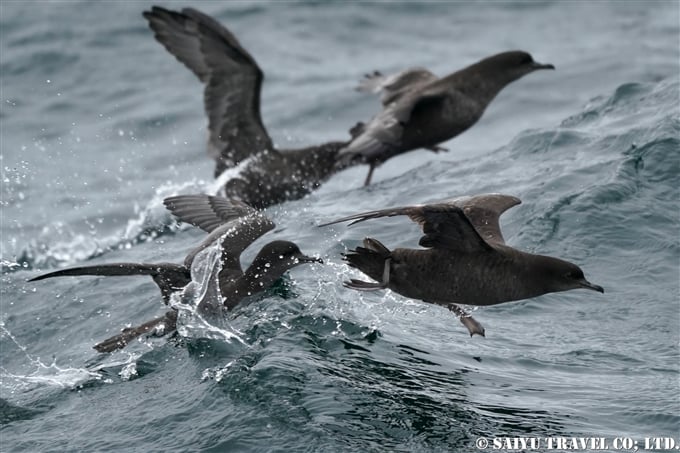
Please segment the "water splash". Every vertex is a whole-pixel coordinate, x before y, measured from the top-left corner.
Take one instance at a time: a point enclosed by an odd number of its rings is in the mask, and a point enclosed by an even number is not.
[[[157,188],[153,197],[142,207],[136,205],[134,209],[136,216],[128,221],[122,233],[115,233],[107,237],[98,237],[96,227],[92,228],[89,234],[76,233],[70,226],[62,222],[55,222],[43,228],[38,238],[30,242],[19,254],[15,260],[2,259],[1,269],[3,274],[21,269],[48,268],[67,266],[104,255],[108,251],[130,249],[136,244],[153,241],[166,234],[172,234],[178,230],[189,228],[188,225],[178,225],[163,205],[162,200],[166,197],[183,193],[204,192],[206,184],[203,180],[180,183],[166,183]],[[68,237],[66,240],[54,241],[53,237]]]
[[[206,193],[214,195],[220,194],[222,189],[226,184],[226,183],[232,179],[239,177],[242,171],[248,167],[253,160],[258,156],[253,155],[239,163],[236,167],[229,168],[225,170],[217,177],[213,183],[209,184]]]
[[[192,263],[191,272],[192,280],[181,293],[175,294],[171,299],[171,306],[178,310],[178,332],[182,337],[214,339],[225,341],[229,343],[234,340],[246,345],[241,333],[231,326],[226,317],[219,288],[218,277],[222,264],[221,256],[222,252],[221,246],[206,248],[197,254]]]
[[[212,380],[219,382],[221,381],[234,363],[234,361],[229,361],[226,365],[217,367],[207,368],[203,371],[201,377],[201,381]]]
[[[4,273],[13,271],[19,269],[23,267],[27,267],[27,263],[20,263],[8,260],[2,259],[0,259],[0,273],[4,274]]]
[[[48,268],[67,266],[101,256],[108,251],[130,249],[136,244],[153,241],[164,235],[191,228],[188,224],[178,225],[163,204],[163,200],[170,196],[199,193],[218,194],[228,180],[238,177],[255,157],[251,157],[241,162],[238,166],[225,170],[215,181],[193,180],[178,183],[174,182],[167,182],[159,186],[150,200],[142,206],[135,204],[134,208],[135,216],[127,221],[122,233],[115,233],[108,237],[98,237],[95,223],[91,225],[89,234],[77,233],[68,224],[58,221],[44,227],[39,237],[24,247],[15,260],[4,259],[0,260],[0,271],[4,274],[21,269]],[[69,239],[52,242],[54,237],[66,237]]]
[[[138,375],[137,367],[136,366],[136,362],[133,362],[128,364],[123,367],[119,374],[122,380],[127,381],[128,381]]]
[[[119,238],[118,247],[128,247],[140,242],[144,242],[155,239],[168,230],[173,230],[173,218],[163,204],[163,200],[168,197],[185,193],[192,193],[204,191],[207,184],[203,179],[198,181],[189,181],[182,183],[166,183],[157,188],[152,198],[148,201],[144,207],[135,206],[135,212],[138,217],[128,220],[122,239]]]
[[[36,385],[43,386],[66,388],[75,388],[93,380],[102,380],[103,375],[95,371],[82,368],[73,368],[69,367],[63,368],[57,365],[56,358],[48,365],[44,363],[38,358],[29,353],[26,347],[18,342],[18,341],[6,327],[4,321],[0,321],[0,337],[6,337],[23,353],[28,362],[34,370],[27,374],[15,374],[8,370],[4,366],[0,368],[0,378],[2,381],[2,387],[8,386],[9,387],[11,392],[18,391],[25,391]],[[9,386],[4,381],[8,379],[14,381],[15,386]]]

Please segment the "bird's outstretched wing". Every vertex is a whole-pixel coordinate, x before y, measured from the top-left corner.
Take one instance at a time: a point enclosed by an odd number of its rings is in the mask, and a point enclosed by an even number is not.
[[[410,149],[404,149],[402,139],[406,127],[414,114],[418,116],[418,121],[422,122],[421,118],[437,117],[445,102],[449,101],[450,94],[445,87],[435,84],[430,88],[413,91],[408,86],[401,92],[396,100],[388,105],[359,130],[354,134],[351,142],[339,152],[339,165],[346,166],[350,163],[366,163],[379,164]]]
[[[241,217],[257,213],[256,210],[245,203],[235,199],[229,199],[222,197],[200,194],[196,195],[182,195],[165,198],[163,202],[167,209],[181,221],[196,226],[209,233],[226,223]]]
[[[445,201],[462,209],[464,213],[474,227],[480,235],[486,242],[496,244],[505,244],[505,240],[502,234],[499,222],[500,216],[506,211],[512,207],[521,204],[521,200],[513,196],[495,193],[472,196],[457,197]]]
[[[491,248],[490,244],[504,244],[504,240],[500,230],[499,221],[500,215],[511,207],[521,203],[518,198],[500,194],[485,194],[471,197],[462,197],[449,199],[439,203],[401,207],[370,211],[345,217],[326,223],[321,226],[350,221],[350,225],[370,219],[406,215],[421,226],[424,235],[420,240],[420,246],[446,248],[467,252],[486,250]]]
[[[357,87],[357,91],[364,92],[379,93],[382,104],[386,106],[396,101],[406,93],[412,91],[438,79],[438,77],[425,68],[416,67],[407,69],[397,73],[389,75],[385,75],[378,71],[366,74]]]
[[[204,105],[209,121],[209,153],[217,161],[216,174],[236,165],[251,155],[264,150],[275,152],[271,140],[261,119],[260,100],[263,73],[252,56],[243,48],[232,33],[212,18],[192,8],[185,8],[179,13],[156,6],[143,13],[159,42],[181,62],[185,65],[205,84]]]
[[[275,227],[274,223],[263,214],[240,201],[221,197],[206,195],[181,195],[164,199],[164,204],[179,220],[199,227],[210,233],[206,239],[185,258],[185,266],[190,267],[196,254],[220,240],[222,248],[222,264],[225,275],[235,272],[240,273],[240,254],[253,242],[261,236]]]
[[[153,264],[121,262],[117,263],[101,264],[68,268],[55,271],[40,275],[27,281],[36,281],[49,278],[68,276],[123,276],[146,275],[150,275],[159,288],[166,304],[169,303],[170,297],[172,293],[180,290],[189,283],[191,279],[187,268],[183,266],[171,263],[157,263]]]

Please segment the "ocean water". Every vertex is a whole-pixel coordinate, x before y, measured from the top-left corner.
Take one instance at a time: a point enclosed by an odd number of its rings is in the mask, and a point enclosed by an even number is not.
[[[151,2],[0,2],[0,156],[1,178],[0,451],[474,451],[477,439],[522,436],[631,438],[642,451],[646,437],[670,437],[680,443],[680,8],[678,2],[594,2],[280,3],[246,2],[164,3],[172,9],[193,5],[229,26],[267,74],[261,103],[264,121],[278,146],[293,147],[346,138],[348,128],[378,111],[378,100],[352,90],[363,73],[425,66],[441,76],[498,51],[521,48],[558,69],[534,73],[504,89],[475,127],[446,144],[449,153],[411,152],[377,169],[372,187],[361,187],[366,168],[345,170],[306,198],[267,209],[278,227],[247,250],[242,259],[247,264],[261,245],[275,238],[297,241],[305,253],[322,256],[327,264],[292,269],[280,287],[233,312],[221,337],[206,329],[186,329],[179,339],[149,339],[112,354],[97,354],[91,346],[127,325],[144,322],[164,310],[156,286],[145,278],[66,278],[27,283],[29,277],[64,266],[120,261],[180,261],[204,233],[176,225],[160,203],[166,195],[214,191],[213,164],[207,156],[201,83],[156,42],[141,15]],[[448,310],[386,292],[363,294],[342,288],[341,281],[359,274],[343,265],[339,254],[371,235],[391,247],[416,247],[421,231],[404,217],[318,229],[318,223],[359,211],[485,192],[502,192],[520,197],[524,203],[503,215],[501,224],[508,244],[521,249],[565,258],[582,266],[589,280],[604,287],[605,293],[574,291],[474,310],[488,336],[471,338]]]

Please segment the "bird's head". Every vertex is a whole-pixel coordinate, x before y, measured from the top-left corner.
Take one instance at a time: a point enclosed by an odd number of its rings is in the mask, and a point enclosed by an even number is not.
[[[475,65],[479,71],[491,74],[502,79],[506,84],[518,79],[531,72],[543,69],[555,69],[554,65],[550,64],[544,64],[536,62],[530,54],[524,51],[517,50],[504,52],[485,58]]]
[[[543,259],[541,266],[544,281],[547,286],[548,292],[556,292],[582,288],[597,291],[604,294],[604,289],[600,286],[589,282],[585,277],[583,272],[580,267],[572,263],[559,259],[551,257],[542,257]]]
[[[261,270],[265,270],[278,278],[286,271],[300,264],[316,262],[323,263],[320,258],[312,257],[303,254],[295,243],[288,241],[274,241],[265,245],[260,251],[250,267],[255,267]]]

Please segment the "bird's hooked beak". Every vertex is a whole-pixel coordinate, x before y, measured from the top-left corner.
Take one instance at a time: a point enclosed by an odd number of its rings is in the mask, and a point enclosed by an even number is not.
[[[600,292],[600,293],[604,293],[604,291],[603,287],[591,283],[584,279],[584,280],[579,281],[580,286],[585,289],[588,289]]]
[[[543,64],[536,62],[535,61],[532,65],[533,70],[549,69],[554,70],[555,68],[555,66],[551,64]]]
[[[301,255],[297,257],[299,263],[311,263],[316,262],[322,264],[324,263],[322,259],[317,257],[312,257],[304,255]]]

